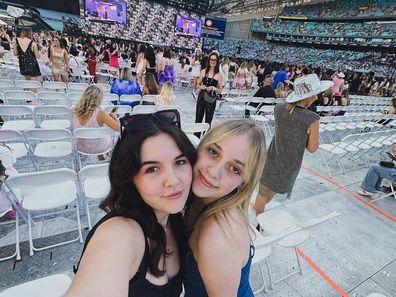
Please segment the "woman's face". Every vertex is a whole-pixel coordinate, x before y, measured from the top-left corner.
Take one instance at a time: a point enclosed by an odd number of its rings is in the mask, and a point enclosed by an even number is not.
[[[59,39],[58,38],[54,38],[52,41],[52,44],[54,47],[59,46]]]
[[[246,133],[225,140],[210,144],[208,147],[203,149],[198,152],[198,159],[193,169],[194,177],[192,187],[193,192],[196,196],[204,199],[204,203],[207,204],[220,198],[230,193],[243,183],[245,172],[245,164],[246,156],[248,151],[249,135]]]
[[[215,67],[217,63],[217,59],[216,55],[211,55],[210,57],[209,55],[209,59],[210,65],[211,67]]]
[[[186,156],[184,156],[176,144],[172,137],[167,134],[163,133],[146,139],[141,148],[141,168],[133,179],[133,181],[143,200],[156,212],[157,218],[159,215],[174,214],[180,212],[184,207],[189,194],[192,180],[192,168]]]

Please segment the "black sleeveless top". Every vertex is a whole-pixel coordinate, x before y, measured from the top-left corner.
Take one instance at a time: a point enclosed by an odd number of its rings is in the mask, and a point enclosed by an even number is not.
[[[205,87],[212,86],[217,87],[218,83],[219,82],[215,79],[214,78],[215,74],[211,79],[206,73],[205,76],[203,79],[203,85],[207,86]]]
[[[181,271],[165,285],[154,285],[145,278],[148,271],[149,253],[149,247],[147,237],[145,239],[145,249],[143,257],[137,272],[129,282],[129,288],[128,297],[179,297],[182,291],[182,275]],[[109,219],[120,215],[113,213],[108,213],[94,226],[87,236],[80,261],[90,240],[93,236],[96,230],[101,224]],[[185,237],[179,234],[180,230],[173,229],[175,233],[175,236],[178,242],[180,260],[184,254],[185,246],[186,245],[179,241],[180,236]],[[172,228],[173,227],[177,218],[171,218],[172,214],[169,217]],[[74,273],[78,271],[78,266],[73,269]]]
[[[1,39],[1,45],[4,49],[5,50],[10,50],[10,44],[6,37],[0,37]]]
[[[40,69],[35,55],[32,49],[32,45],[33,41],[31,40],[25,52],[22,49],[17,38],[16,40],[18,57],[20,70],[21,75],[28,76],[36,77],[41,75]]]

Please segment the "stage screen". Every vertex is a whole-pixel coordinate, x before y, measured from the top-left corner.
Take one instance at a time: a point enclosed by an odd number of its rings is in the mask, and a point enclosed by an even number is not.
[[[176,35],[187,36],[195,37],[196,38],[200,38],[201,36],[202,26],[202,22],[200,19],[187,16],[177,15],[176,18],[176,25],[175,27]]]
[[[127,21],[126,13],[127,11],[126,6],[126,2],[122,1],[112,0],[85,0],[85,15],[89,20],[96,21],[107,21],[119,23],[126,25],[126,19]]]
[[[218,39],[224,39],[224,35],[226,26],[226,21],[228,21],[224,18],[221,18],[209,16],[208,15],[205,19],[203,26],[202,33],[202,37]]]

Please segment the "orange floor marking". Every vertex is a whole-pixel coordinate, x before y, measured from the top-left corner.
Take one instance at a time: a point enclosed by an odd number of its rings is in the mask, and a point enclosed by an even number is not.
[[[302,166],[304,169],[312,174],[317,176],[336,186],[348,194],[361,202],[372,209],[388,219],[396,223],[396,218],[386,213],[369,202],[365,200],[353,192],[342,186],[333,180],[327,177],[323,176],[316,172],[304,166]]]
[[[313,268],[316,272],[320,274],[323,279],[327,282],[343,297],[348,297],[348,294],[341,289],[335,282],[318,267],[315,263],[302,252],[299,248],[295,247],[297,253]]]

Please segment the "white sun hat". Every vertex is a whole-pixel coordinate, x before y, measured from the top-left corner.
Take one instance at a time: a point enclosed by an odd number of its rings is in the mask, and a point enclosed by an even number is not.
[[[293,85],[295,90],[286,97],[286,103],[293,103],[321,93],[333,86],[333,81],[320,81],[316,74],[308,74],[310,75],[303,76],[295,80]]]
[[[342,72],[340,72],[336,75],[341,78],[345,78],[345,74]]]

